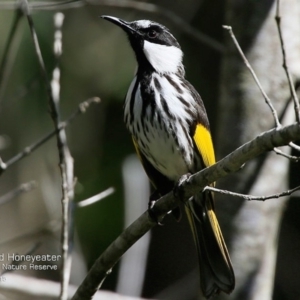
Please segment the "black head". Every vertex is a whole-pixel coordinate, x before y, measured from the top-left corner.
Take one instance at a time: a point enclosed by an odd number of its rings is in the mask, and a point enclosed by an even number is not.
[[[165,26],[155,22],[147,20],[140,20],[131,22],[127,22],[119,18],[108,16],[103,16],[101,17],[115,24],[123,29],[127,34],[132,47],[135,52],[139,66],[142,67],[150,64],[154,70],[160,73],[168,73],[177,72],[178,68],[182,68],[182,57],[183,55],[179,44],[175,38]]]

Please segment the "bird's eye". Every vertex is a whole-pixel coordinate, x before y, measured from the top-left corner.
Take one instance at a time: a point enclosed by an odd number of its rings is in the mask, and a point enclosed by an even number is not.
[[[156,31],[152,29],[150,30],[149,30],[147,34],[149,38],[155,38],[157,35],[158,34],[157,31]]]

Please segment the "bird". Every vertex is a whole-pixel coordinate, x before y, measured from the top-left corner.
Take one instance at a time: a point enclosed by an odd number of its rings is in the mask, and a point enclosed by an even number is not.
[[[215,163],[215,157],[209,122],[203,101],[193,85],[185,79],[185,70],[183,64],[183,52],[177,40],[166,26],[150,20],[138,20],[130,22],[111,16],[103,15],[102,18],[118,26],[126,33],[136,58],[137,64],[137,71],[129,87],[124,104],[124,122],[131,135],[136,152],[154,189],[154,193],[150,197],[150,203],[173,190],[184,175],[192,174],[212,165]],[[199,261],[200,287],[205,298],[209,299],[220,292],[231,293],[235,285],[235,277],[229,254],[214,210],[214,197],[211,192],[207,191],[194,196],[186,203],[185,208],[195,243]],[[176,218],[180,219],[180,209],[176,208],[173,212]]]

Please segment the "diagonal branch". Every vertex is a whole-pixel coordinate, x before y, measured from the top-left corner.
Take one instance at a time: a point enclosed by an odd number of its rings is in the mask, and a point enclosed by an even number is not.
[[[179,187],[184,197],[183,201],[187,201],[192,196],[200,192],[208,185],[229,174],[237,171],[246,163],[250,160],[274,148],[286,145],[290,142],[300,138],[300,127],[297,123],[277,129],[273,129],[263,133],[251,141],[243,145],[212,166],[201,171],[193,175],[183,182]],[[156,224],[149,216],[146,211],[122,233],[102,254],[96,261],[75,294],[72,300],[84,300],[91,299],[111,270],[125,252],[139,239]],[[155,210],[159,219],[164,217],[168,212],[178,206],[180,200],[175,198],[173,192],[170,192],[155,203]]]

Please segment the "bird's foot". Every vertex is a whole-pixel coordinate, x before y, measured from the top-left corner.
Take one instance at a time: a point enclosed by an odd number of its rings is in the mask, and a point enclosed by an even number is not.
[[[155,202],[157,201],[149,201],[148,206],[148,213],[150,218],[158,225],[163,226],[164,224],[160,222],[157,211],[156,212],[155,206]]]
[[[158,213],[155,208],[155,204],[157,200],[159,197],[159,195],[157,191],[154,191],[154,192],[150,197],[148,205],[148,213],[150,218],[157,224],[161,226],[165,225],[164,224],[160,222],[159,218]]]
[[[185,195],[184,191],[182,187],[183,182],[187,181],[190,178],[191,174],[192,173],[187,173],[183,175],[182,175],[176,184],[173,190],[174,197],[177,199],[178,199],[183,202],[184,198],[185,200]]]

